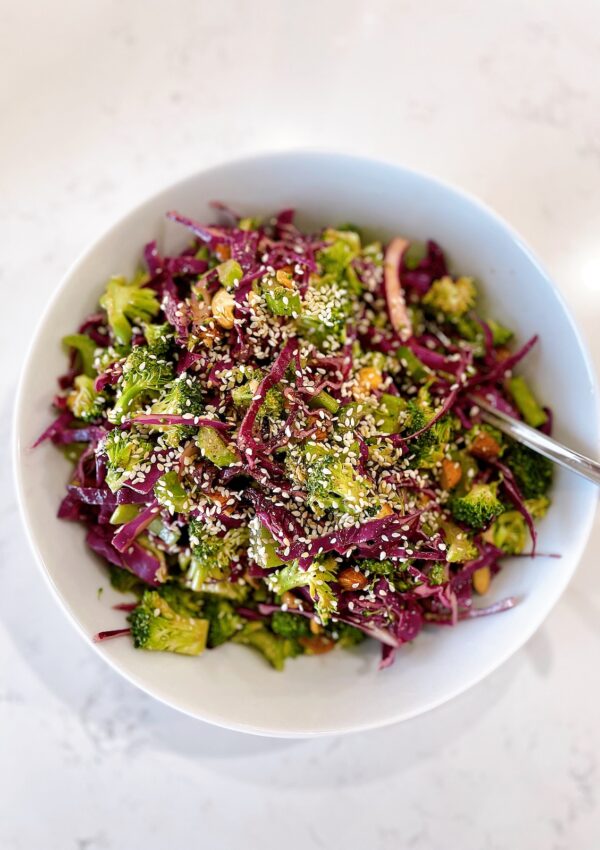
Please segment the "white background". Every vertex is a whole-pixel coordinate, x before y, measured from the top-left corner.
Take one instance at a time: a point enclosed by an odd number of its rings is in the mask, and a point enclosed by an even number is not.
[[[600,2],[426,0],[371,2],[120,0],[11,3],[0,0],[0,286],[2,291],[0,402],[0,850],[160,850],[165,847],[262,848],[413,848],[417,850],[592,850],[600,846],[600,664],[599,530],[594,534],[575,580],[544,626],[520,653],[484,683],[444,708],[402,726],[345,739],[292,742],[255,739],[210,728],[155,703],[109,671],[66,622],[38,575],[18,520],[9,467],[10,418],[18,370],[31,329],[68,265],[84,247],[129,207],[174,179],[223,159],[261,150],[309,146],[379,156],[432,172],[480,196],[516,226],[552,272],[585,334],[596,363],[600,361]]]

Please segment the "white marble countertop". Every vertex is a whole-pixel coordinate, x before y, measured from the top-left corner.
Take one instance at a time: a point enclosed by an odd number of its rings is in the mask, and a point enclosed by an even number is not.
[[[154,702],[107,668],[67,623],[38,574],[18,519],[8,460],[9,420],[25,336],[68,265],[89,241],[140,198],[198,167],[247,152],[301,145],[377,155],[435,173],[479,195],[513,223],[548,265],[600,363],[600,100],[600,6],[597,1],[506,0],[495,4],[463,0],[365,0],[286,2],[112,0],[37,2],[0,0],[1,104],[0,286],[3,294],[0,444],[0,849],[5,850],[160,850],[168,846],[302,848],[344,847],[485,850],[596,850],[600,844],[600,665],[600,584],[597,577],[598,528],[574,581],[548,620],[526,647],[492,677],[446,707],[401,726],[344,739],[291,742],[252,738],[207,727]]]

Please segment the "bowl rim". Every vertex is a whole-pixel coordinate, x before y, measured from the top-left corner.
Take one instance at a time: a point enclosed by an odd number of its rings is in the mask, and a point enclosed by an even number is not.
[[[559,581],[542,617],[520,632],[487,666],[440,697],[435,698],[417,708],[374,720],[334,728],[281,730],[253,724],[227,720],[217,713],[193,711],[183,706],[158,687],[147,685],[143,676],[125,671],[118,661],[105,652],[102,644],[94,643],[61,593],[45,563],[42,549],[32,530],[23,477],[20,432],[24,412],[26,379],[31,368],[33,351],[55,305],[89,254],[148,206],[203,175],[233,166],[244,167],[276,160],[294,160],[300,158],[322,163],[328,159],[351,164],[384,167],[418,178],[449,194],[467,202],[507,235],[540,273],[551,288],[576,341],[591,392],[596,426],[596,449],[600,444],[600,398],[598,382],[588,347],[561,292],[543,264],[517,231],[495,210],[476,196],[452,183],[419,169],[415,169],[387,159],[311,148],[293,148],[284,150],[266,151],[245,156],[224,159],[168,183],[131,206],[98,236],[87,243],[67,269],[45,305],[30,339],[20,370],[12,419],[12,464],[19,511],[29,546],[44,580],[67,618],[87,644],[122,677],[158,701],[188,716],[225,729],[267,737],[290,738],[308,738],[348,734],[382,728],[429,712],[469,690],[501,666],[528,641],[546,619],[564,592],[579,565],[593,525],[600,493],[592,494],[588,501],[586,516],[581,519],[579,538],[572,569]]]

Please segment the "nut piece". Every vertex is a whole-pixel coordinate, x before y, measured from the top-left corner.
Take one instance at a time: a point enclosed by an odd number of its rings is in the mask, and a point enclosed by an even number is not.
[[[211,305],[213,317],[220,326],[226,329],[231,329],[234,324],[234,311],[235,301],[233,295],[221,287],[213,296]]]
[[[284,267],[286,268],[277,270],[276,275],[276,279],[278,283],[286,289],[293,290],[294,286],[291,274],[291,267]]]
[[[231,251],[230,246],[226,243],[219,243],[214,247],[214,252],[220,261],[223,262],[231,258]]]
[[[494,459],[498,457],[501,451],[501,447],[494,437],[486,431],[479,432],[469,447],[470,454],[481,459],[486,460]]]
[[[350,591],[353,590],[362,590],[368,583],[368,579],[361,572],[349,567],[341,571],[338,575],[338,581],[344,590]]]
[[[286,605],[288,609],[296,609],[300,607],[300,601],[289,591],[285,591],[282,596],[282,603]]]
[[[444,458],[442,461],[442,470],[440,479],[441,485],[444,490],[450,490],[456,486],[460,482],[462,475],[462,469],[459,462]]]
[[[364,367],[359,370],[357,378],[360,388],[364,391],[369,392],[379,388],[383,382],[382,373],[374,367]]]
[[[333,649],[335,645],[334,641],[324,635],[317,635],[309,637],[301,637],[297,640],[304,648],[308,654],[314,654],[314,655],[327,653]]]
[[[394,512],[391,506],[387,503],[383,503],[380,510],[375,518],[378,519],[384,518],[387,516],[391,516]]]
[[[309,622],[309,626],[310,630],[313,635],[318,635],[323,632],[323,628],[315,619],[311,618]]]
[[[491,581],[491,572],[490,567],[486,566],[477,570],[473,573],[472,582],[474,590],[480,595],[484,595],[489,589]]]

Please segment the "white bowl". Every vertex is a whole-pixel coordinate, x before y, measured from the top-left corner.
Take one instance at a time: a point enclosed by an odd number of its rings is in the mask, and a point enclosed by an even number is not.
[[[556,436],[593,455],[598,443],[597,394],[592,369],[581,339],[554,285],[519,237],[481,203],[429,177],[389,164],[335,154],[285,153],[237,161],[196,174],[151,198],[121,220],[74,264],[46,310],[33,341],[22,376],[15,418],[15,467],[21,506],[33,550],[58,600],[88,643],[96,631],[124,626],[124,615],[110,608],[120,598],[109,586],[102,563],[86,549],[82,527],[55,519],[69,470],[66,461],[51,445],[29,448],[51,417],[50,402],[66,360],[58,341],[92,311],[109,275],[134,270],[145,242],[155,237],[170,248],[182,248],[188,233],[166,222],[163,213],[172,208],[204,221],[214,217],[208,203],[216,198],[247,214],[266,214],[291,205],[298,210],[300,224],[323,225],[351,221],[386,238],[398,233],[419,239],[434,238],[446,250],[453,268],[480,279],[491,314],[515,329],[521,341],[538,331],[542,341],[525,365],[541,398],[555,410]],[[454,629],[430,627],[400,652],[392,669],[377,672],[378,646],[369,641],[355,652],[338,651],[322,657],[304,657],[289,663],[284,674],[272,671],[260,658],[244,648],[229,645],[196,659],[135,651],[127,638],[92,646],[118,672],[151,695],[188,714],[219,726],[259,734],[289,737],[342,733],[382,726],[414,716],[440,704],[478,682],[514,653],[543,621],[571,578],[590,532],[596,503],[595,488],[572,475],[557,469],[552,509],[540,527],[539,552],[560,553],[562,558],[511,559],[492,585],[491,600],[515,594],[521,603],[509,612],[460,624]]]

